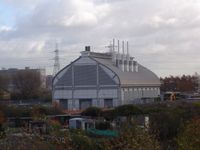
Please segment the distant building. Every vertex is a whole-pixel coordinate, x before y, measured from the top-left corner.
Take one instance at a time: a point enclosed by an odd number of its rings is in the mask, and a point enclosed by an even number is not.
[[[86,47],[86,50],[81,52],[81,56],[65,67],[60,71],[56,75],[53,80],[53,102],[59,102],[60,106],[65,109],[72,110],[79,110],[84,109],[91,106],[96,106],[102,108],[106,108],[115,107],[124,104],[128,104],[133,103],[143,98],[157,98],[160,94],[160,80],[153,72],[141,65],[132,57],[128,54],[122,54],[118,52],[114,51],[107,53],[96,53],[90,51],[90,47]]]
[[[51,75],[47,75],[46,78],[46,88],[50,90],[52,89],[52,84],[53,76]]]
[[[4,69],[0,70],[0,75],[7,77],[9,80],[8,91],[14,91],[16,87],[15,86],[13,83],[13,77],[19,72],[27,71],[28,70],[39,73],[40,75],[41,83],[41,87],[45,88],[46,86],[46,70],[44,69],[32,69],[28,67],[23,68],[25,69],[11,68],[7,69],[3,68]]]

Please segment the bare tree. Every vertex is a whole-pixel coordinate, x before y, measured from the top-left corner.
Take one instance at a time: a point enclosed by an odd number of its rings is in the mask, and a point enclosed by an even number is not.
[[[15,85],[16,93],[18,93],[20,98],[27,99],[33,98],[37,98],[39,95],[39,94],[41,87],[41,82],[40,73],[35,71],[29,70],[23,70],[16,73],[13,78],[13,84]]]
[[[8,85],[9,81],[8,77],[1,75],[0,76],[0,90],[7,90]]]

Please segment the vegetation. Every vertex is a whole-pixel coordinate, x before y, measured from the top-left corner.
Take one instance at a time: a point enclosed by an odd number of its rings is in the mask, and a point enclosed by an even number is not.
[[[85,116],[98,117],[101,115],[102,111],[100,108],[96,107],[90,107],[88,108],[81,113],[81,115]]]
[[[6,90],[9,82],[8,77],[7,77],[0,75],[0,90]]]
[[[4,99],[5,92],[7,92],[7,89],[9,81],[8,77],[7,77],[0,75],[0,99]]]
[[[32,107],[24,107],[10,106],[0,105],[0,109],[2,113],[6,116],[4,117],[34,117],[39,118],[41,116],[52,115],[61,114],[62,112],[60,110],[53,107],[48,107],[36,105]]]
[[[127,105],[124,105],[116,107],[114,111],[116,117],[117,116],[130,116],[137,115],[142,113],[142,110],[138,107],[134,105],[129,105],[131,104]]]
[[[177,76],[173,76],[162,78],[160,79],[162,83],[161,88],[162,91],[172,91],[189,92],[193,92],[197,90],[197,86],[198,82],[197,81],[197,77],[195,76],[185,75],[180,76],[182,77]]]
[[[149,134],[148,130],[144,129],[138,127],[133,124],[125,124],[121,129],[121,134],[119,137],[115,138],[113,138],[105,142],[106,144],[106,150],[144,150],[159,150],[160,148],[159,142],[155,138],[153,135]]]
[[[42,86],[42,81],[40,73],[34,70],[31,70],[28,69],[24,70],[19,70],[14,74],[10,75],[4,74],[0,75],[0,100],[9,99],[15,100],[24,99],[22,100],[29,99],[34,99],[51,100],[51,91]]]
[[[179,150],[199,150],[200,146],[200,118],[195,118],[193,119],[189,122],[187,123],[183,129],[183,131],[179,133],[177,140]]]
[[[13,83],[15,86],[17,90],[16,93],[17,94],[17,98],[27,99],[34,98],[38,98],[41,87],[41,80],[39,72],[37,72],[29,70],[21,70],[23,71],[18,71],[16,75],[14,75],[13,79]]]
[[[26,108],[10,107],[0,106],[1,113],[0,114],[0,124],[4,123],[6,117],[13,116],[31,116],[35,118],[35,120],[42,120],[47,122],[49,129],[46,135],[41,135],[36,139],[35,139],[36,134],[32,139],[36,140],[32,143],[36,142],[39,147],[47,149],[80,149],[84,150],[95,149],[100,150],[104,149],[107,150],[136,149],[147,150],[145,149],[154,150],[161,149],[166,150],[170,149],[175,150],[181,149],[179,150],[189,149],[191,146],[194,150],[199,148],[199,141],[200,107],[199,102],[192,103],[174,102],[163,103],[165,104],[138,105],[140,106],[128,105],[120,106],[113,109],[103,111],[98,108],[87,108],[82,114],[93,117],[104,117],[108,122],[101,122],[103,121],[96,122],[96,128],[101,130],[112,129],[110,120],[111,121],[115,120],[118,116],[125,116],[127,121],[122,121],[116,129],[120,133],[118,137],[113,138],[103,137],[97,137],[80,130],[66,131],[60,131],[62,126],[58,120],[46,120],[46,116],[55,112],[54,110],[49,108],[38,106],[31,108]],[[132,122],[139,116],[144,116],[146,115],[150,116],[148,128],[142,127],[136,122]],[[8,133],[1,141],[8,143],[3,146],[12,147],[13,143],[8,140],[17,138]],[[21,149],[20,144],[27,145],[22,142],[28,143],[32,140],[26,137],[26,134],[19,138],[22,140],[16,140],[16,141]],[[62,139],[62,141],[54,139]]]

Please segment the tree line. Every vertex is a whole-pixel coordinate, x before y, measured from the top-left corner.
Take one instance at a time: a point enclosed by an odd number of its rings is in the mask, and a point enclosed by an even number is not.
[[[196,92],[198,87],[198,80],[197,76],[193,75],[194,76],[188,75],[184,75],[180,76],[172,76],[161,78],[160,79],[162,84],[161,85],[161,91],[171,91],[188,92]]]
[[[34,99],[41,98],[47,96],[49,96],[49,92],[51,91],[47,91],[43,86],[42,88],[42,82],[40,73],[36,71],[32,70],[20,70],[13,74],[0,74],[0,99],[3,99],[3,95],[4,97],[5,93],[9,93],[10,97],[10,99]]]

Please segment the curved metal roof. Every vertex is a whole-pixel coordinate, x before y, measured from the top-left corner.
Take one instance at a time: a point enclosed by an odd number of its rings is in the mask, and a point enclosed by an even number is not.
[[[101,64],[102,64],[106,66],[116,73],[120,79],[121,85],[122,86],[126,87],[129,86],[160,86],[160,79],[151,71],[145,67],[139,64],[138,65],[138,72],[124,72],[119,68],[113,65],[111,59],[108,59],[98,58],[90,56],[91,58],[95,60]]]

